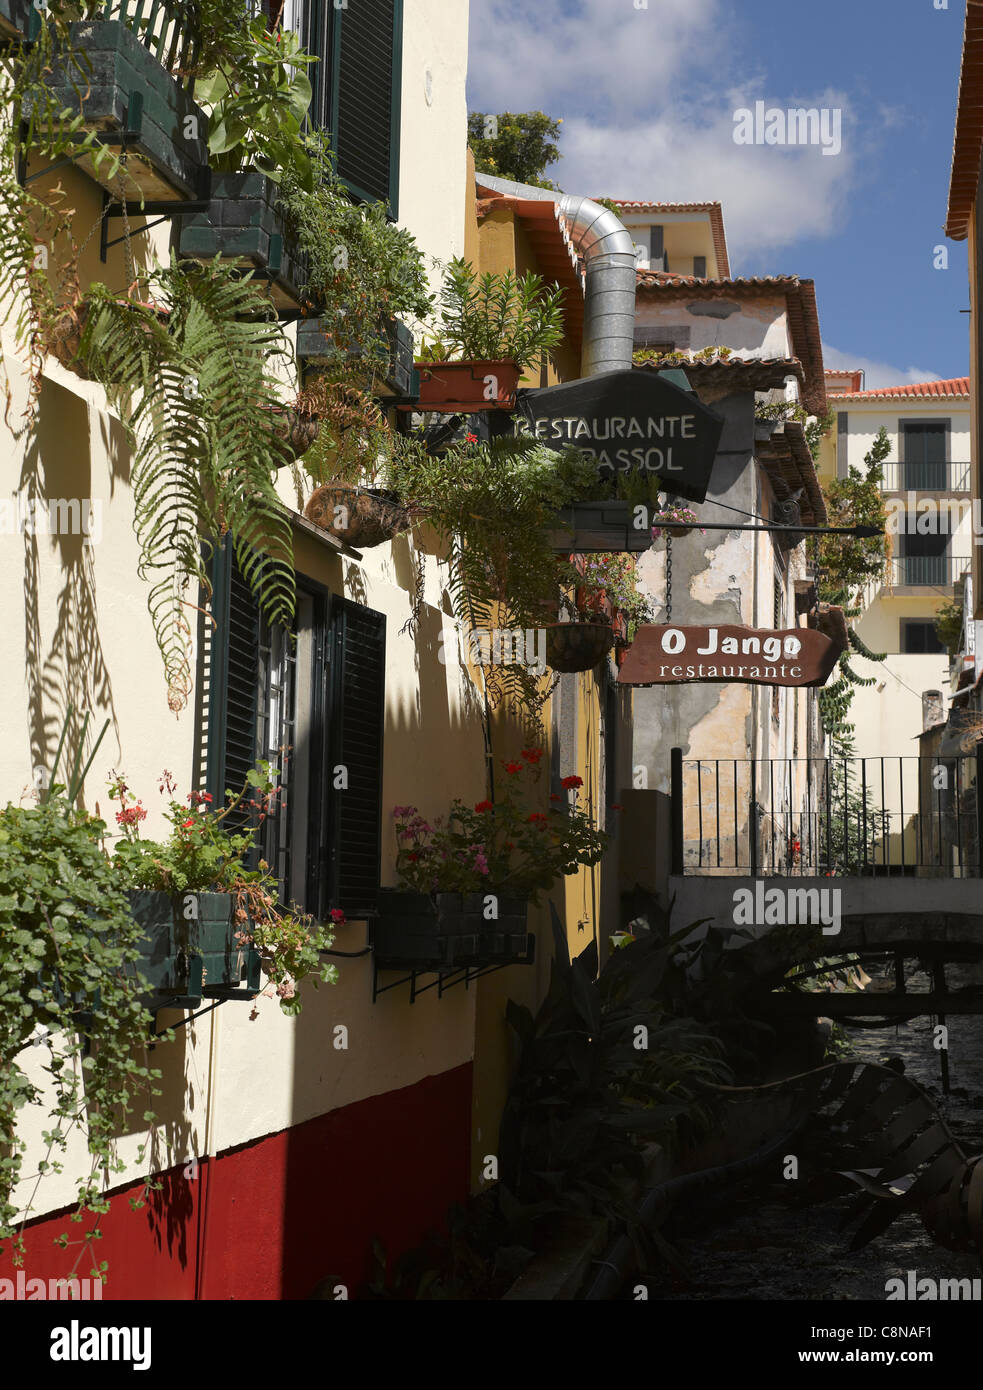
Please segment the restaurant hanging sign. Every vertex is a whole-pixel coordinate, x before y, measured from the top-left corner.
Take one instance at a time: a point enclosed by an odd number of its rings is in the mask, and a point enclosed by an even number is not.
[[[632,686],[698,682],[729,682],[795,687],[825,686],[844,647],[817,629],[758,630],[736,625],[702,626],[667,626],[645,625],[639,628],[618,675],[618,683]]]
[[[516,407],[523,431],[557,449],[573,444],[597,458],[599,476],[612,479],[616,474],[637,473],[658,479],[663,491],[697,502],[704,501],[725,421],[722,415],[701,403],[696,395],[654,372],[639,369],[613,372],[520,394]]]

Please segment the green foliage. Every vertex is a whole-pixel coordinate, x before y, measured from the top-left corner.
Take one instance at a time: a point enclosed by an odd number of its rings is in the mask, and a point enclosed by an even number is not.
[[[190,654],[191,629],[186,614],[198,598],[186,592],[194,579],[210,594],[204,539],[231,532],[238,562],[253,594],[271,624],[288,624],[294,611],[295,593],[290,520],[275,490],[276,469],[290,460],[285,446],[273,431],[272,408],[280,402],[274,370],[276,358],[290,359],[289,348],[270,305],[249,278],[217,260],[204,266],[189,262],[156,268],[143,283],[148,302],[120,301],[102,285],[91,285],[84,298],[88,309],[79,355],[119,410],[134,447],[133,485],[136,531],[141,544],[140,575],[151,583],[148,602],[165,668],[170,709],[183,708],[191,687]]]
[[[856,618],[862,611],[861,600],[867,587],[883,575],[888,552],[888,538],[884,535],[868,538],[826,534],[819,542],[819,602],[842,607],[847,618]],[[886,512],[882,491],[883,463],[892,448],[885,429],[881,429],[865,459],[863,470],[850,466],[848,476],[829,481],[824,488],[830,526],[886,526]],[[849,633],[850,649],[840,657],[836,678],[818,693],[822,720],[834,753],[845,753],[852,748],[852,726],[848,716],[856,687],[873,685],[875,677],[861,677],[851,668],[850,651],[874,661],[884,661],[884,655],[871,652],[851,628]]]
[[[393,808],[397,847],[396,869],[400,885],[417,892],[498,892],[512,896],[531,898],[533,902],[559,878],[600,861],[610,838],[595,827],[590,813],[576,804],[580,777],[566,778],[564,787],[571,795],[570,803],[551,804],[547,813],[532,810],[532,793],[521,784],[540,781],[542,748],[524,749],[519,759],[503,762],[506,779],[504,792],[471,808],[455,799],[446,820],[437,817],[431,825],[413,805]]]
[[[448,583],[456,621],[466,630],[539,629],[544,621],[555,621],[561,596],[559,571],[549,537],[557,510],[596,486],[595,461],[575,448],[556,453],[529,437],[500,436],[484,444],[472,443],[431,455],[418,436],[394,436],[392,452],[380,471],[380,482],[413,507],[434,527],[447,549]],[[486,667],[486,690],[494,704],[508,696],[525,705],[535,718],[546,696],[533,673],[518,664],[504,663],[499,667]]]
[[[468,261],[456,257],[448,266],[441,291],[438,334],[440,358],[435,358],[432,348],[430,358],[445,361],[447,356],[476,360],[514,359],[521,367],[529,366],[561,342],[563,335],[563,290],[558,286],[546,287],[541,277],[530,272],[520,278],[510,269],[501,274],[486,273],[479,276]]]
[[[935,614],[934,627],[939,639],[951,657],[959,652],[962,639],[965,620],[963,586],[959,584],[955,598],[944,600]]]
[[[98,1215],[107,1208],[101,1194],[110,1183],[108,1174],[125,1170],[112,1145],[122,1121],[138,1107],[142,1113],[161,1073],[147,1066],[146,1047],[150,1018],[139,997],[146,984],[136,972],[138,927],[131,916],[121,882],[102,849],[104,822],[77,809],[57,784],[39,805],[27,808],[8,805],[0,815],[0,1241],[12,1240],[16,1260],[22,1250],[19,1228],[30,1215],[38,1185],[12,1203],[11,1190],[21,1177],[26,1144],[15,1133],[17,1112],[25,1105],[47,1105],[49,1122],[37,1177],[62,1170],[60,1159],[73,1128],[84,1133],[93,1163],[77,1184],[77,1221],[85,1210]],[[44,1069],[52,1087],[46,1096],[30,1082],[17,1059],[38,1029],[47,1035],[42,1044],[49,1055]]]
[[[556,186],[545,177],[545,171],[560,158],[557,142],[561,133],[562,118],[553,119],[539,111],[518,114],[507,112],[494,116],[478,112],[470,112],[468,120],[468,144],[474,154],[476,171],[551,190]],[[491,135],[485,133],[496,126],[497,132]]]
[[[705,1131],[712,1121],[704,1087],[732,1079],[719,1039],[676,1004],[686,996],[686,954],[679,951],[692,926],[675,933],[650,933],[612,954],[598,978],[595,943],[570,963],[562,928],[554,912],[555,953],[550,988],[537,1016],[510,1000],[507,1015],[521,1049],[499,1139],[502,1185],[522,1202],[558,1201],[575,1210],[621,1211],[625,1178],[644,1179],[643,1144],[657,1141],[670,1148]]]
[[[626,619],[628,642],[633,641],[638,625],[652,619],[652,601],[638,589],[637,557],[630,553],[585,554],[576,565],[565,561],[560,568],[566,583],[580,591],[583,598],[588,599],[588,608],[580,615],[587,620],[597,621],[598,608],[590,605],[590,599],[605,599]]]
[[[884,842],[890,834],[890,813],[878,807],[874,789],[864,789],[860,770],[851,763],[852,739],[849,733],[833,741],[837,756],[831,757],[827,765],[829,788],[820,805],[819,850],[830,876],[855,876],[864,872],[884,856]]]
[[[110,798],[121,803],[115,819],[125,835],[115,850],[114,866],[127,888],[160,891],[172,894],[209,891],[231,893],[236,899],[237,939],[240,945],[255,944],[283,1013],[299,1014],[302,1003],[297,987],[308,976],[316,989],[319,981],[332,984],[337,978],[336,967],[322,963],[320,953],[331,948],[333,938],[329,931],[296,908],[280,906],[278,883],[264,860],[253,870],[246,865],[257,831],[274,811],[279,791],[277,770],[262,760],[247,775],[245,786],[236,794],[227,790],[225,807],[216,809],[209,794],[191,791],[185,804],[171,798],[165,815],[173,829],[164,841],[143,840],[138,829],[148,813],[140,800],[133,800],[124,778],[116,777],[109,787]],[[228,817],[247,813],[253,823],[239,832],[228,829]],[[161,794],[171,795],[175,788],[169,773],[164,772],[160,786]],[[345,921],[343,912],[332,912],[332,921]]]
[[[391,222],[382,203],[355,204],[336,174],[327,137],[321,132],[307,137],[306,147],[313,171],[313,190],[290,168],[285,169],[280,187],[280,205],[309,261],[308,293],[312,306],[330,325],[339,354],[359,352],[369,367],[388,360],[389,346],[382,332],[382,320],[393,317],[425,318],[434,306],[425,261],[411,233]]]
[[[814,461],[818,461],[818,456],[822,441],[829,432],[835,421],[835,412],[831,406],[822,417],[813,416],[797,401],[778,401],[764,404],[760,403],[756,404],[755,413],[756,420],[796,421],[804,427],[805,437]]]
[[[302,49],[298,36],[290,30],[268,30],[265,17],[259,14],[242,27],[245,41],[235,53],[219,56],[215,69],[195,81],[195,98],[209,111],[209,162],[216,171],[234,172],[254,168],[277,180],[286,170],[310,193],[314,188],[314,171],[301,131],[312,96],[311,82],[303,69],[319,60]]]

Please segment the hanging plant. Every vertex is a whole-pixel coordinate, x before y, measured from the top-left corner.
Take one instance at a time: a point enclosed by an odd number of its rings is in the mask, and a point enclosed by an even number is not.
[[[690,508],[678,506],[665,506],[653,516],[652,538],[659,538],[665,530],[673,538],[684,538],[696,524],[698,520],[696,513]],[[706,533],[701,527],[701,535]]]
[[[280,405],[273,369],[277,358],[289,359],[289,348],[269,308],[250,280],[219,264],[174,263],[154,270],[143,283],[142,303],[122,303],[101,284],[89,287],[80,355],[118,409],[134,445],[134,524],[141,546],[139,574],[151,584],[148,602],[165,668],[170,709],[183,709],[191,688],[189,608],[197,607],[197,594],[187,592],[194,581],[209,595],[207,538],[231,532],[238,562],[261,609],[271,624],[289,624],[294,609],[295,587],[289,517],[274,488],[276,469],[291,459],[288,445],[271,426],[272,411]],[[167,309],[166,324],[156,306]]]

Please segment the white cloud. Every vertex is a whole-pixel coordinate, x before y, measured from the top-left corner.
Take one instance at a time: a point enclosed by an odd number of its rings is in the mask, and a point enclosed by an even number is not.
[[[561,161],[549,173],[566,190],[587,195],[651,201],[721,201],[733,266],[739,274],[799,268],[776,266],[775,254],[803,237],[832,236],[847,218],[849,194],[870,138],[853,125],[844,93],[776,92],[764,78],[748,72],[747,53],[754,50],[748,21],[718,0],[654,0],[642,11],[626,0],[542,0],[520,7],[512,0],[472,0],[469,107],[486,111],[541,109],[564,120]],[[843,111],[843,148],[837,156],[823,155],[819,147],[741,146],[734,143],[734,112],[761,99],[778,108],[838,106]]]
[[[637,10],[630,0],[574,0],[539,0],[520,6],[513,0],[473,0],[471,11],[471,61],[469,77],[470,108],[495,111],[541,109],[562,117],[587,107],[598,119],[617,112],[650,111],[655,93],[662,102],[697,70],[714,68],[723,58],[724,34],[720,0],[651,0],[648,10]]]
[[[862,369],[865,374],[863,388],[869,390],[940,380],[939,374],[926,368],[914,367],[900,368],[853,353],[845,352],[824,343],[823,348],[824,365],[828,368],[848,370]]]

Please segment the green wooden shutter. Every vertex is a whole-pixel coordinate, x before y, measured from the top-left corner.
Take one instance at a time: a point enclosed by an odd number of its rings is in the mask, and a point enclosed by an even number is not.
[[[206,787],[212,796],[214,805],[222,805],[226,788],[238,791],[257,759],[257,745],[260,618],[257,605],[239,569],[229,536],[216,549],[212,564],[213,601],[212,610],[217,626],[211,633],[208,662]],[[226,819],[227,828],[239,829],[248,824],[248,814],[239,810]]]
[[[325,878],[331,900],[325,907],[340,907],[353,917],[375,908],[380,869],[383,730],[385,709],[385,669],[386,615],[337,597],[333,600],[328,745],[330,753],[326,775],[331,787],[327,842],[328,862]],[[342,765],[347,771],[347,789],[334,788],[335,769]]]
[[[400,112],[402,64],[402,0],[360,0],[337,12],[331,55],[333,87],[329,125],[339,174],[356,198],[388,203],[392,218],[398,217]]]

